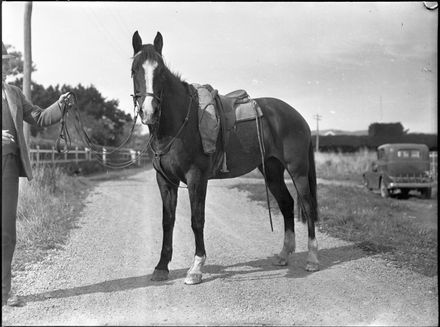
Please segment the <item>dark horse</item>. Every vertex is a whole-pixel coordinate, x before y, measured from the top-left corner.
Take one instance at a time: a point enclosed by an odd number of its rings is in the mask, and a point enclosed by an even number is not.
[[[236,132],[230,136],[229,145],[240,139],[253,151],[242,152],[239,146],[227,146],[228,173],[221,173],[213,166],[223,154],[221,139],[217,141],[217,148],[214,154],[208,155],[203,152],[197,117],[198,97],[194,87],[181,80],[179,76],[171,72],[164,63],[162,55],[163,39],[158,31],[153,44],[143,45],[141,38],[136,30],[132,39],[134,54],[132,66],[132,76],[134,84],[134,102],[143,124],[148,125],[151,137],[151,147],[155,153],[154,166],[156,170],[156,176],[163,203],[163,241],[161,255],[152,277],[153,280],[164,280],[168,278],[168,265],[172,257],[172,242],[179,182],[186,183],[189,193],[191,212],[191,226],[195,236],[195,258],[185,280],[185,284],[196,284],[202,282],[202,268],[206,258],[204,239],[205,203],[208,180],[215,178],[232,178],[248,173],[257,167],[263,173],[263,164],[254,121],[241,123]],[[319,269],[318,256],[318,247],[315,235],[315,223],[318,219],[317,206],[315,165],[309,126],[301,115],[294,109],[283,101],[273,98],[255,98],[263,113],[262,124],[263,145],[265,149],[264,164],[268,188],[276,199],[284,218],[285,234],[282,249],[275,264],[287,265],[288,255],[295,251],[294,216],[294,201],[287,188],[284,179],[284,171],[287,170],[297,191],[302,221],[308,223],[308,248],[307,271],[315,271]]]

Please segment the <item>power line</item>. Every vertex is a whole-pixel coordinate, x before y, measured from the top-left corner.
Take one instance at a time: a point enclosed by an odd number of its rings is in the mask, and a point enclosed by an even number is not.
[[[128,55],[122,49],[121,45],[118,41],[114,39],[110,32],[108,33],[106,28],[102,25],[98,17],[94,11],[89,7],[84,7],[85,12],[91,17],[94,24],[111,45],[111,47],[122,55]]]
[[[132,31],[131,32],[124,18],[123,19],[119,13],[119,12],[112,10],[114,9],[110,7],[106,8],[108,9],[112,17],[114,17],[118,24],[121,28],[121,30],[124,30],[127,35],[131,35]]]

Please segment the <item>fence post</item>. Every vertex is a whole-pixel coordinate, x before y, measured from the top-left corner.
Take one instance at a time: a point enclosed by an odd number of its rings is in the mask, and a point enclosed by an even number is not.
[[[135,163],[136,159],[136,151],[132,149],[128,149],[127,151],[129,152],[129,155],[132,163]]]
[[[76,146],[75,149],[75,163],[78,164],[78,146]]]
[[[36,160],[37,168],[39,167],[40,155],[40,151],[39,153],[40,147],[39,145],[36,146],[37,152],[37,156]]]
[[[64,160],[67,161],[67,145],[64,145]]]
[[[140,151],[138,151],[136,152],[138,157],[137,156],[138,160],[138,164],[137,162],[138,166],[141,166],[141,158]]]
[[[103,163],[106,164],[106,152],[107,152],[104,146],[102,152],[103,159]]]
[[[52,146],[52,150],[51,155],[52,166],[56,165],[55,164],[55,148],[56,147]]]

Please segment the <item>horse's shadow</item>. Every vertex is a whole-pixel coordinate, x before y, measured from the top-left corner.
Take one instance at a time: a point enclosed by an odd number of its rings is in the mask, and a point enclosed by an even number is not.
[[[301,252],[291,255],[288,266],[277,266],[273,264],[276,260],[275,256],[269,257],[262,259],[239,263],[232,265],[206,265],[203,269],[205,276],[203,280],[204,284],[220,279],[227,282],[244,280],[282,278],[303,278],[313,273],[305,270],[307,256],[307,252]],[[185,278],[188,268],[170,271],[168,280],[161,282],[151,280],[152,274],[134,277],[123,278],[106,281],[94,284],[27,295],[22,298],[27,302],[33,302],[44,301],[53,298],[66,298],[74,296],[97,293],[109,293],[153,286],[171,285],[178,279]],[[339,247],[327,249],[322,249],[319,251],[320,263],[320,271],[325,270],[337,265],[364,257],[370,255],[366,252],[353,245],[348,245]],[[285,275],[275,274],[270,273],[275,272],[283,273],[285,270]]]

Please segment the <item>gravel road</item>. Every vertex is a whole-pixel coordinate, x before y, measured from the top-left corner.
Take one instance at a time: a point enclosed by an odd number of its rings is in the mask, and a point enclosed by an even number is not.
[[[44,261],[30,267],[27,271],[16,275],[13,280],[19,294],[25,296],[28,305],[21,308],[3,307],[2,312],[3,325],[274,325],[438,325],[438,285],[437,276],[431,278],[403,269],[396,268],[377,256],[370,256],[352,244],[317,232],[321,270],[312,274],[305,271],[307,251],[307,235],[305,225],[296,223],[297,252],[291,256],[288,267],[273,266],[274,254],[281,250],[283,238],[283,221],[281,216],[274,215],[274,233],[270,231],[267,210],[249,201],[245,192],[229,188],[231,184],[248,182],[241,178],[209,182],[206,210],[205,242],[207,251],[204,280],[201,284],[190,286],[183,284],[186,272],[193,260],[194,240],[191,228],[187,189],[180,189],[174,238],[173,260],[170,264],[170,280],[163,282],[153,282],[149,279],[159,258],[162,238],[161,219],[162,205],[153,169],[118,180],[98,181],[94,190],[88,197],[77,228],[72,231],[70,239],[63,250],[53,251]]]

